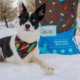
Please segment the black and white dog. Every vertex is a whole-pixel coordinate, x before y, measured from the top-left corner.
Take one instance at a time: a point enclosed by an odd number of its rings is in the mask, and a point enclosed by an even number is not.
[[[27,10],[24,4],[25,3],[21,3],[19,6],[18,11],[19,18],[19,22],[17,28],[17,35],[7,37],[0,39],[0,46],[1,50],[0,55],[5,61],[11,63],[26,64],[30,62],[34,62],[39,64],[39,65],[43,67],[48,75],[52,74],[52,72],[48,70],[53,70],[53,68],[49,67],[46,63],[38,58],[39,51],[38,44],[38,40],[40,39],[38,39],[40,27],[40,21],[44,18],[45,12],[46,4],[41,5],[34,13],[31,13],[27,12]]]

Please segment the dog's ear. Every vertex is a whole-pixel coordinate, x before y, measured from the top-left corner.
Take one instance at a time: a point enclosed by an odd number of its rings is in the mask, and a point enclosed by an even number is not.
[[[44,18],[46,9],[46,4],[45,3],[39,7],[35,12],[37,14],[40,21]]]
[[[27,10],[24,4],[22,2],[22,6],[23,12],[27,12]]]
[[[25,3],[19,3],[18,10],[17,9],[18,16],[19,16],[25,12],[27,12],[27,10],[24,4]]]

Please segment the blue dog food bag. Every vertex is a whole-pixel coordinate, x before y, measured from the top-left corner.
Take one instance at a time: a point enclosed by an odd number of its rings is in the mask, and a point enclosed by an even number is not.
[[[55,54],[55,53],[67,55],[78,54],[79,52],[79,51],[74,41],[74,38],[77,26],[76,18],[77,16],[77,12],[78,0],[36,0],[36,8],[37,8],[44,3],[46,3],[46,11],[45,16],[41,23],[42,26],[41,27],[40,33],[41,33],[39,44],[40,54],[44,54],[48,53]]]

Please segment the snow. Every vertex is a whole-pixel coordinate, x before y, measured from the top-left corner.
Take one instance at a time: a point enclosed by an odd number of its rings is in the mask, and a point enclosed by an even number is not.
[[[12,21],[8,21],[8,24],[9,28],[14,28],[12,27],[16,28],[17,26],[18,18],[16,18]],[[5,22],[4,21],[0,21],[0,29],[6,28]]]
[[[43,60],[49,65],[54,68],[53,75],[44,75],[44,71],[43,70],[39,65],[34,63],[30,63],[27,65],[21,65],[9,63],[0,63],[0,80],[80,80],[80,54],[74,55],[67,55],[51,54],[41,54],[43,55],[39,55],[39,58]],[[6,28],[1,30],[0,31],[0,38],[7,37],[5,36],[10,36],[16,34],[17,34],[16,28],[12,29],[13,28]],[[80,37],[75,36],[79,39],[78,37]]]
[[[0,31],[0,38],[5,38],[3,37],[11,36],[17,34],[17,32],[16,28],[12,29],[14,28],[5,28],[1,30]]]
[[[53,67],[54,69],[53,74],[55,75],[44,75],[43,69],[37,64],[33,63],[29,63],[28,65],[22,65],[7,63],[0,63],[0,80],[80,80],[80,57],[79,53],[78,55],[74,55],[68,56],[70,55],[64,56],[66,55],[51,54],[41,54],[43,55],[39,55],[39,58],[43,60],[49,65]]]
[[[20,65],[16,64],[8,63],[3,62],[2,64],[0,61],[0,80],[80,80],[80,54],[74,55],[67,55],[51,54],[41,54],[43,55],[39,55],[39,58],[43,60],[49,65],[54,68],[53,75],[44,75],[44,71],[43,70],[39,65],[34,63],[30,63],[26,65]],[[0,30],[0,38],[3,38],[4,37],[13,35],[17,33],[16,28],[15,29],[9,28],[7,30],[7,28],[2,29],[3,27],[4,26],[5,28],[5,26],[4,22],[0,22],[0,25],[4,25],[3,26],[1,27],[0,28],[3,30]],[[80,41],[80,36],[79,36],[80,34],[78,30],[76,31],[78,32],[76,36],[77,41],[77,45],[79,41],[80,43],[79,39]],[[78,16],[77,20],[80,28],[80,18]],[[14,23],[18,20],[14,20],[14,22],[11,22],[14,24],[16,24]],[[78,45],[79,46],[80,48],[80,45]]]

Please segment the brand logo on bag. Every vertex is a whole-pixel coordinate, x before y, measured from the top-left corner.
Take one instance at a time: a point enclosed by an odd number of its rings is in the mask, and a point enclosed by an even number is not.
[[[56,32],[57,26],[53,26],[55,25],[51,26],[42,26],[40,32],[42,36],[56,36]]]

